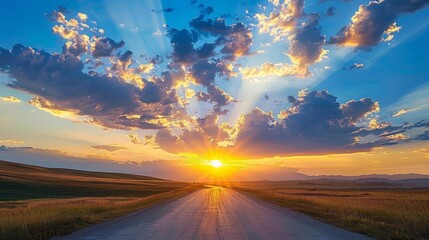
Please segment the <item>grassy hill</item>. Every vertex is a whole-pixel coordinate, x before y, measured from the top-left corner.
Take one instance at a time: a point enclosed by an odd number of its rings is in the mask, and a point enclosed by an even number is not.
[[[201,185],[170,181],[156,178],[129,174],[94,172],[63,169],[46,168],[23,164],[0,161],[0,217],[0,239],[29,240],[33,239],[42,240],[71,233],[78,229],[116,217],[169,200],[181,197],[202,188]]]
[[[76,170],[48,168],[8,162],[0,160],[0,201],[11,200],[18,200],[42,198],[86,197],[120,196],[123,197],[142,197],[150,195],[169,191],[183,187],[189,184],[185,183],[169,181],[167,180],[144,176],[118,173],[93,172]]]

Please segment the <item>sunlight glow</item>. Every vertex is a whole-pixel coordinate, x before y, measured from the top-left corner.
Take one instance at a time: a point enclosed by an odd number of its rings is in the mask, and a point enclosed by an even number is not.
[[[223,163],[221,161],[217,160],[212,160],[209,164],[214,167],[217,168],[221,167],[222,165],[223,167]]]

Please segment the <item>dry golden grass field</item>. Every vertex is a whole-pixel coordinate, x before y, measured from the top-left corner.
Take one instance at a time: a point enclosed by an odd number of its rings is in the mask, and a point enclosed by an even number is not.
[[[347,182],[338,182],[330,184],[325,184],[314,182],[268,182],[239,183],[233,184],[236,189],[250,193],[266,201],[304,213],[323,221],[349,230],[366,234],[377,239],[384,239],[388,240],[399,239],[429,239],[429,189],[409,189],[392,185],[385,187],[377,187]]]
[[[0,239],[48,239],[54,236],[64,235],[86,226],[119,216],[168,200],[183,196],[203,187],[200,185],[193,185],[186,183],[163,180],[149,177],[125,174],[90,172],[61,169],[52,169],[0,161]]]

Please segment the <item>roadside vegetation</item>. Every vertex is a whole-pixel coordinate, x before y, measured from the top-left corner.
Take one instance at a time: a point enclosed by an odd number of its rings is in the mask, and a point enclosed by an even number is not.
[[[81,228],[113,218],[169,200],[184,196],[204,187],[200,185],[170,181],[149,177],[125,174],[91,172],[61,169],[52,169],[0,161],[0,239],[9,240],[41,240],[68,234]]]
[[[404,189],[396,188],[393,185],[388,188],[360,187],[353,186],[349,188],[346,187],[347,183],[338,185],[338,188],[331,184],[325,185],[309,184],[311,185],[299,184],[292,185],[286,182],[261,182],[257,183],[244,183],[236,184],[235,188],[242,191],[250,193],[263,200],[304,213],[323,221],[351,231],[362,233],[375,238],[384,240],[409,239],[429,239],[429,190]]]
[[[190,186],[176,190],[144,197],[133,198],[129,197],[90,197],[80,198],[58,199],[31,200],[0,202],[0,239],[20,239],[24,240],[37,239],[48,239],[54,236],[59,236],[68,234],[81,228],[129,213],[144,208],[151,206],[164,201],[184,196],[202,187],[200,186]]]

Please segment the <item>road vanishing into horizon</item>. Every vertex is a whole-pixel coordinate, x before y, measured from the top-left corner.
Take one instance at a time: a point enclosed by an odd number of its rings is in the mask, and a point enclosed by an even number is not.
[[[371,239],[363,235],[353,233],[319,221],[300,213],[264,202],[254,197],[227,188],[217,187],[212,187],[205,189],[199,190],[184,197],[132,213],[128,215],[86,228],[67,236],[54,238],[58,240],[114,240],[179,239],[223,240],[232,239],[236,240],[243,239],[296,240],[352,240]]]

